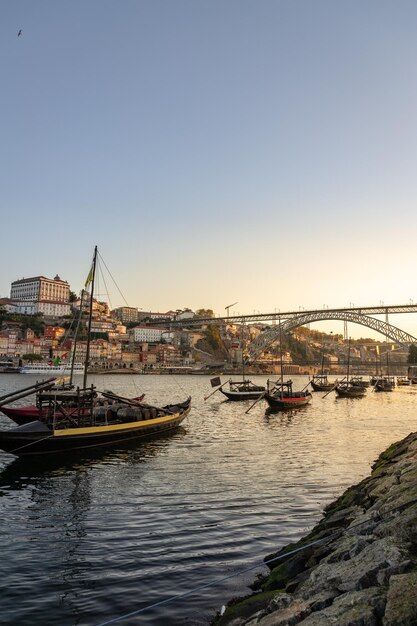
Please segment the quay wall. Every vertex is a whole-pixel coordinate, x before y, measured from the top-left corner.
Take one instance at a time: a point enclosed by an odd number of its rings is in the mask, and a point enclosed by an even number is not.
[[[417,622],[417,433],[412,433],[404,439],[390,446],[374,463],[371,475],[348,490],[325,509],[323,518],[308,535],[264,559],[270,570],[270,575],[259,577],[250,588],[254,591],[246,597],[233,600],[211,622],[218,626],[415,626]]]

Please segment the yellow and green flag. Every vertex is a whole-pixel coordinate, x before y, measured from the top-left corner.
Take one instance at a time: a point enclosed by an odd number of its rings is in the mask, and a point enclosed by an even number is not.
[[[92,265],[90,271],[85,282],[85,284],[84,288],[87,289],[89,284],[92,282],[93,278],[93,273],[94,267],[92,263]]]

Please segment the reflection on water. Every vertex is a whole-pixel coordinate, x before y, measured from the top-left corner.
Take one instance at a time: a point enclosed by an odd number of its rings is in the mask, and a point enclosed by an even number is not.
[[[108,377],[102,385],[124,395],[145,392],[148,401],[165,403],[193,396],[192,414],[172,436],[145,443],[120,445],[114,450],[102,450],[46,460],[19,459],[0,453],[0,493],[2,558],[0,562],[0,596],[2,600],[2,617],[7,624],[53,625],[93,625],[123,615],[238,571],[306,532],[318,519],[324,506],[350,485],[369,473],[370,465],[385,447],[414,430],[417,398],[415,388],[399,388],[390,394],[369,393],[360,403],[315,393],[310,406],[284,412],[269,411],[261,401],[248,414],[244,413],[253,402],[226,402],[217,393],[205,403],[203,399],[211,387],[206,377]],[[255,572],[234,578],[162,607],[120,622],[124,624],[205,624],[221,605],[235,595],[246,592],[246,585],[254,578]],[[12,425],[4,416],[1,427]],[[307,379],[300,377],[300,389]]]

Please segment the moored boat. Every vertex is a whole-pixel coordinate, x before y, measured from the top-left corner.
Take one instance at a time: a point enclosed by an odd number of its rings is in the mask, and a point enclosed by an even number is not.
[[[241,381],[229,381],[229,389],[220,388],[221,393],[222,393],[230,400],[235,401],[257,399],[263,394],[266,390],[265,386],[255,385],[251,381],[246,379]]]
[[[366,395],[367,391],[366,386],[358,384],[353,384],[349,377],[350,371],[350,339],[349,337],[348,344],[347,372],[346,381],[342,381],[335,386],[335,390],[336,394],[339,398],[362,398]]]
[[[331,390],[334,386],[335,382],[330,382],[326,374],[322,374],[318,375],[314,375],[310,381],[310,384],[314,392],[315,391],[327,391]]]
[[[392,376],[384,376],[377,379],[374,385],[374,391],[377,392],[390,392],[394,390],[395,386],[395,378]]]
[[[361,398],[365,396],[367,392],[366,388],[356,385],[352,385],[350,381],[345,381],[347,382],[342,382],[335,387],[335,391],[338,397],[347,398]]]
[[[42,406],[41,397],[38,391],[37,404],[21,406],[1,406],[0,411],[17,424],[22,425],[48,416],[48,411],[45,406]],[[133,406],[143,401],[145,394],[137,397],[127,399],[117,395],[109,391],[96,392],[93,404],[94,409],[103,406],[112,407],[117,405],[126,406]],[[77,402],[70,396],[62,396],[62,406],[56,408],[54,415],[58,420],[62,415],[64,409],[67,416],[77,416]],[[50,392],[55,393],[61,393],[65,390],[70,391],[73,387],[65,385],[50,388]]]
[[[40,393],[45,410],[41,419],[10,429],[0,431],[0,449],[18,456],[25,456],[66,452],[124,442],[133,439],[143,440],[166,433],[176,428],[189,413],[191,406],[191,397],[182,403],[172,404],[161,407],[146,405],[137,406],[93,407],[94,387],[88,389],[78,389],[55,394],[48,392]],[[77,414],[65,412],[64,404],[70,400],[70,396],[77,404]],[[56,417],[57,407],[62,411],[61,418]]]
[[[80,363],[76,363],[72,366],[71,362],[63,362],[58,365],[43,363],[34,363],[25,365],[19,369],[19,373],[24,374],[32,374],[52,376],[64,376],[72,373],[82,375],[84,372],[84,365]]]
[[[409,386],[411,385],[411,381],[405,376],[397,376],[397,386]]]
[[[283,410],[288,409],[300,408],[310,403],[312,399],[312,395],[308,390],[297,391],[293,391],[292,386],[293,384],[291,380],[285,382],[281,381],[274,382],[272,389],[268,380],[268,390],[265,394],[264,397],[270,408]]]
[[[355,376],[350,379],[351,385],[356,386],[364,388],[368,388],[370,385],[370,380],[365,380],[360,376]]]

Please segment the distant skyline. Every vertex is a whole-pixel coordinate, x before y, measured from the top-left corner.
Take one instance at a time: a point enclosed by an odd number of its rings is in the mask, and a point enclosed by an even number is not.
[[[2,232],[0,294],[8,297],[12,280],[35,275],[62,276],[79,293],[87,275],[95,243],[129,305],[148,310],[213,308],[216,315],[224,315],[227,304],[238,302],[234,310],[243,313],[367,305],[417,302],[414,286],[417,179],[417,64],[417,5],[410,1],[364,0],[338,4],[330,0],[173,0],[74,0],[70,3],[5,0],[0,8],[1,142],[0,156]],[[417,315],[391,317],[390,322],[417,336]],[[363,327],[352,326],[352,336],[374,336]],[[112,307],[124,305],[119,293],[114,293]],[[342,323],[335,323],[334,332],[343,332]]]

